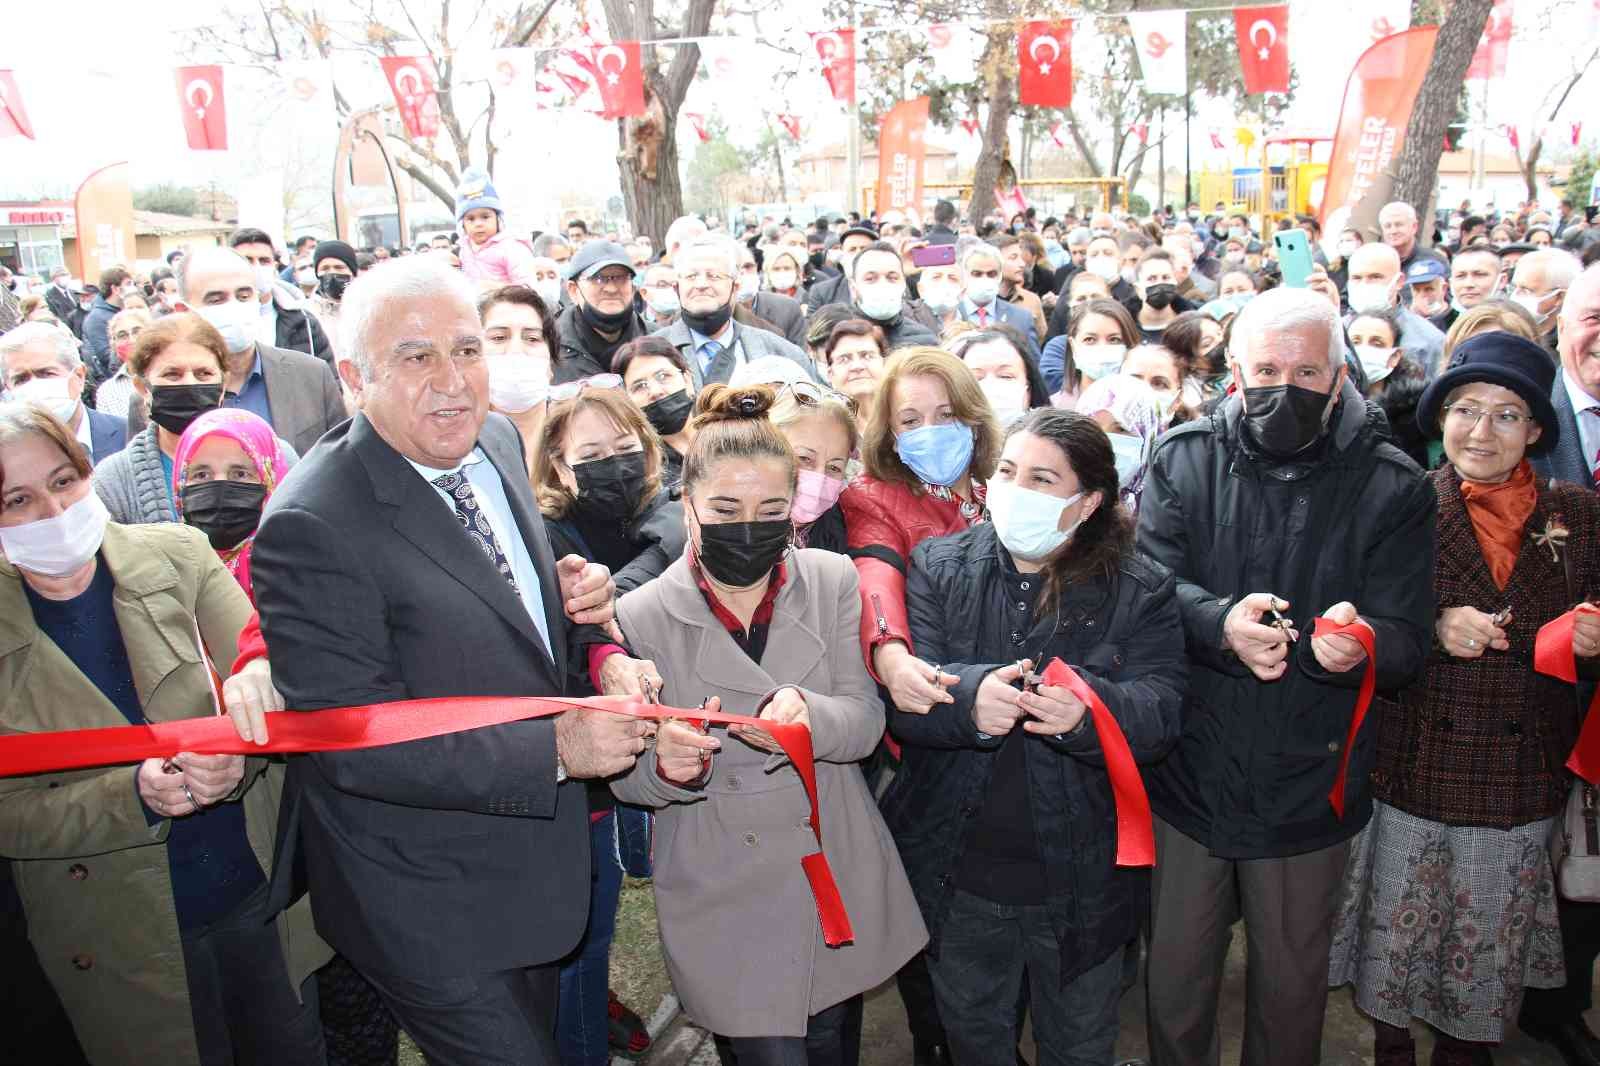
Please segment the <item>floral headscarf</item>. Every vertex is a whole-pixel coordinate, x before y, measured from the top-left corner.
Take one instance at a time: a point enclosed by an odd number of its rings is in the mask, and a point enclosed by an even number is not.
[[[237,407],[224,407],[208,410],[193,421],[181,436],[175,452],[173,466],[173,503],[181,522],[183,491],[187,481],[187,470],[195,453],[207,438],[219,435],[237,442],[254,465],[258,477],[269,498],[285,472],[287,464],[272,427],[257,415]],[[236,547],[219,552],[219,557],[249,593],[249,549],[254,537],[253,533]]]
[[[1139,469],[1122,487],[1121,494],[1126,502],[1136,507],[1148,466],[1149,457],[1163,428],[1159,401],[1154,391],[1143,381],[1130,375],[1114,374],[1097,380],[1088,385],[1078,399],[1075,410],[1079,413],[1091,417],[1099,411],[1108,411],[1126,433],[1138,437],[1143,444],[1143,461]]]

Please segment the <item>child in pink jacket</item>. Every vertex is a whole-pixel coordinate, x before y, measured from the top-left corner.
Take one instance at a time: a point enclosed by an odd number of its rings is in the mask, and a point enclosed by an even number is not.
[[[462,270],[472,281],[496,285],[517,284],[533,287],[535,283],[534,257],[530,246],[503,231],[504,219],[500,200],[486,173],[476,168],[469,168],[464,172],[456,193],[456,219],[462,235],[458,252]]]

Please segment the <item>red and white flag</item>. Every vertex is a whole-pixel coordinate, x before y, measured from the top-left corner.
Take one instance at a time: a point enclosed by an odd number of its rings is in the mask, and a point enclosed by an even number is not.
[[[393,93],[401,120],[409,136],[418,139],[427,139],[436,136],[439,130],[440,114],[431,59],[424,56],[380,56],[380,63]]]
[[[0,70],[0,138],[22,136],[31,139],[35,138],[34,131],[23,104],[13,71],[9,70]]]
[[[1507,124],[1501,128],[1513,150],[1520,153],[1520,139],[1518,129],[1514,124]]]
[[[959,124],[969,135],[978,136],[980,132],[980,123],[975,119],[962,119]]]
[[[193,150],[227,150],[227,138],[222,66],[216,65],[179,67],[176,71],[176,82],[181,112],[189,148]]]
[[[1226,151],[1226,147],[1219,134],[1218,129],[1212,128],[1209,132],[1210,143],[1214,149]]]
[[[1073,24],[1071,20],[1057,22],[1035,21],[1026,22],[1018,39],[1019,59],[1019,102],[1025,106],[1063,108],[1071,106],[1073,76],[1071,53]]]
[[[944,81],[958,84],[976,81],[979,77],[977,66],[982,51],[984,39],[971,29],[958,23],[936,23],[927,27],[929,54],[935,76]]]
[[[1362,43],[1363,49],[1384,38],[1406,30],[1410,23],[1410,0],[1367,0],[1363,10],[1370,18],[1369,24],[1365,27],[1366,36]]]
[[[1570,123],[1571,145],[1576,148],[1579,145],[1581,136],[1582,121]]]
[[[1187,13],[1181,10],[1130,14],[1126,16],[1138,54],[1145,92],[1156,95],[1183,95],[1187,90],[1187,52],[1186,43]]]
[[[305,109],[307,113],[321,109],[329,111],[334,109],[332,70],[331,64],[328,60],[314,59],[288,62],[282,65],[284,91],[287,98],[293,106]]]
[[[641,49],[637,40],[598,45],[591,51],[595,82],[601,101],[601,118],[616,119],[644,114],[645,100],[641,61]]]
[[[1512,0],[1496,0],[1485,25],[1484,31],[1465,76],[1468,80],[1475,79],[1505,78],[1507,60],[1513,28]]]
[[[1237,8],[1233,11],[1245,91],[1250,94],[1288,92],[1290,71],[1288,48],[1288,29],[1289,7],[1285,6]]]
[[[801,121],[798,115],[787,113],[782,113],[777,116],[779,122],[793,140],[799,141],[801,136]]]
[[[1058,149],[1065,149],[1067,146],[1063,138],[1063,135],[1066,131],[1065,123],[1061,122],[1057,122],[1052,124],[1049,131],[1051,137]]]
[[[682,112],[682,116],[690,122],[693,129],[698,138],[702,143],[709,142],[712,138],[706,127],[704,115],[700,113]]]
[[[1138,123],[1130,126],[1130,132],[1137,137],[1141,144],[1148,144],[1149,126],[1147,123]]]
[[[856,92],[855,33],[853,29],[838,30],[809,34],[821,63],[821,70],[834,100],[849,103],[854,101]]]

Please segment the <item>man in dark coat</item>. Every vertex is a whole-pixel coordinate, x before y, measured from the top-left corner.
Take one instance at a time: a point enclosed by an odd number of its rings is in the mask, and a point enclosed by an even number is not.
[[[1435,494],[1419,468],[1389,441],[1386,423],[1347,380],[1341,329],[1331,304],[1306,289],[1277,289],[1254,298],[1235,321],[1229,353],[1234,379],[1243,388],[1211,416],[1173,430],[1157,445],[1139,508],[1138,548],[1175,571],[1191,669],[1183,735],[1169,758],[1145,775],[1156,819],[1158,863],[1154,873],[1149,992],[1150,1043],[1155,1063],[1215,1062],[1218,999],[1231,924],[1245,918],[1250,972],[1242,1062],[1248,1066],[1317,1062],[1321,1041],[1331,934],[1350,840],[1369,819],[1375,729],[1370,725],[1349,736],[1367,660],[1360,644],[1349,636],[1312,637],[1315,618],[1366,625],[1375,637],[1377,687],[1394,690],[1418,677],[1432,643]],[[1331,800],[1342,781],[1342,818]]]
[[[625,249],[615,242],[593,240],[586,242],[568,264],[566,290],[569,304],[557,319],[554,381],[564,383],[610,372],[613,355],[624,344],[651,331],[635,309],[634,267]]]

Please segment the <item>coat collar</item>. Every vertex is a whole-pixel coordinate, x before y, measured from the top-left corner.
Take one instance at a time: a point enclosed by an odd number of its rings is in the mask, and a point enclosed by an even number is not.
[[[1524,586],[1542,587],[1550,581],[1565,585],[1564,565],[1552,558],[1549,550],[1535,544],[1531,534],[1543,530],[1547,522],[1559,518],[1547,479],[1536,476],[1537,503],[1527,523],[1512,572],[1503,591],[1494,583],[1460,491],[1460,475],[1447,463],[1433,473],[1438,503],[1437,534],[1438,566],[1467,586],[1475,606],[1482,610],[1498,610],[1514,600],[1519,589]]]
[[[652,585],[658,588],[662,605],[673,618],[683,624],[690,647],[687,661],[695,663],[699,679],[708,690],[725,689],[758,696],[767,695],[777,684],[767,670],[744,653],[712,613],[690,572],[686,549]],[[782,657],[785,676],[803,677],[826,655],[827,645],[818,631],[807,622],[805,607],[815,591],[811,589],[803,552],[793,552],[786,559],[786,582],[776,598],[767,642],[768,654]]]

